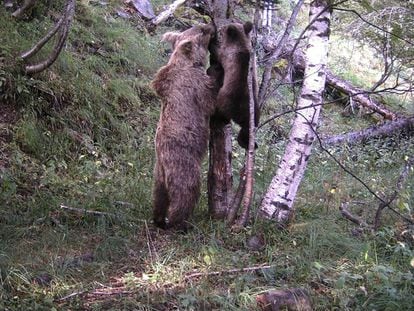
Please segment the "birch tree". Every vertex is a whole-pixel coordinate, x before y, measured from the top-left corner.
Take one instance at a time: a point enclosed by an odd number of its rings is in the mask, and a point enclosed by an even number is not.
[[[328,43],[329,39],[331,10],[328,4],[328,0],[315,0],[310,3],[309,20],[311,25],[308,27],[307,36],[308,40],[305,53],[305,67],[303,84],[300,95],[297,102],[298,111],[296,112],[285,153],[280,163],[276,173],[262,201],[259,212],[260,216],[264,218],[275,220],[278,224],[283,225],[289,221],[293,215],[294,209],[294,200],[299,186],[305,171],[315,137],[315,132],[320,112],[322,100],[322,94],[324,90],[326,77],[325,71],[327,62]],[[302,109],[300,108],[311,106],[310,108]]]

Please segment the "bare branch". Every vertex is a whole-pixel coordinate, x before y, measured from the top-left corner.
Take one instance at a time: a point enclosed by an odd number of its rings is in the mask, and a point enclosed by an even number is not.
[[[338,8],[333,8],[338,11],[350,12],[358,16],[362,21],[366,23],[372,27],[377,29],[394,37],[407,43],[411,45],[414,45],[414,43],[394,33],[380,27],[370,22],[364,18],[361,14],[356,11],[352,9]]]
[[[393,59],[393,54],[390,42],[390,38],[388,34],[385,34],[384,39],[382,50],[382,53],[384,65],[384,70],[379,80],[374,84],[370,90],[370,91],[374,91],[388,79],[392,73],[392,70],[394,66],[394,63],[395,59]],[[388,24],[390,24],[391,15],[390,13]]]
[[[261,85],[260,84],[258,99],[259,107],[263,106],[265,99],[265,95],[267,91],[271,76],[271,71],[274,63],[279,57],[289,37],[296,19],[301,7],[305,0],[299,0],[295,7],[294,7],[293,11],[282,36],[275,46],[276,46],[275,50],[274,50],[266,61],[266,65],[263,73]]]
[[[342,215],[347,219],[361,227],[368,227],[368,224],[363,220],[356,216],[352,215],[350,211],[348,209],[348,202],[346,203],[341,203],[339,209],[340,210]]]
[[[63,204],[61,204],[60,207],[63,210],[71,212],[78,214],[84,215],[86,214],[94,216],[98,216],[117,217],[115,214],[97,211],[85,209],[70,207]]]
[[[53,49],[51,54],[43,61],[36,64],[28,65],[25,68],[25,73],[30,74],[38,73],[46,69],[52,65],[56,60],[60,53],[66,41],[69,31],[72,20],[75,10],[75,0],[67,0],[65,11],[62,18],[58,23],[63,23],[59,26],[55,25],[53,29],[32,48],[32,49],[25,53],[23,53],[23,56],[30,57],[32,56],[43,47],[46,42],[59,30],[59,36],[57,41]]]
[[[188,280],[193,278],[211,276],[219,276],[227,274],[233,274],[238,273],[251,272],[264,269],[269,269],[273,267],[275,267],[275,265],[258,265],[260,266],[255,266],[238,269],[232,269],[219,271],[205,272],[195,272],[185,276],[183,280]]]
[[[33,56],[55,35],[62,25],[66,17],[64,13],[59,20],[53,28],[40,40],[29,50],[21,54],[20,57],[24,60],[25,60]]]

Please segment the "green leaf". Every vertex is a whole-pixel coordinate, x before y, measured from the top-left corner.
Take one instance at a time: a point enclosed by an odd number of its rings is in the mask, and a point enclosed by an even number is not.
[[[346,279],[345,276],[341,276],[337,281],[336,284],[336,288],[340,289],[344,288]]]
[[[211,257],[210,256],[206,254],[203,258],[204,262],[208,265],[211,265],[212,261]]]

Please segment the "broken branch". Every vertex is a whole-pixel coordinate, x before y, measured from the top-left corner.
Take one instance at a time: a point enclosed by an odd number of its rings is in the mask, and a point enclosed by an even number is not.
[[[60,208],[66,211],[73,212],[79,214],[85,215],[86,214],[96,216],[102,216],[113,217],[117,217],[115,214],[97,211],[84,209],[71,207],[62,204],[61,203]]]
[[[242,273],[247,272],[251,272],[264,269],[268,269],[276,266],[274,265],[258,265],[260,266],[255,266],[237,269],[232,269],[219,271],[205,272],[195,272],[185,276],[183,280],[188,280],[192,278],[202,277],[205,276],[218,276],[226,274]]]
[[[152,24],[156,26],[168,19],[178,8],[186,2],[186,0],[176,0],[170,5],[162,12],[152,20]]]
[[[358,217],[353,215],[348,209],[348,202],[344,203],[341,203],[339,209],[341,212],[342,216],[361,227],[368,227],[368,224],[363,220]]]
[[[51,53],[45,60],[35,64],[25,66],[25,73],[30,74],[38,73],[46,69],[52,65],[56,60],[62,50],[68,36],[69,31],[70,27],[75,11],[75,0],[67,0],[65,11],[61,19],[48,33],[45,37],[40,40],[35,46],[28,51],[22,54],[21,56],[24,60],[34,55],[59,31],[58,39]]]

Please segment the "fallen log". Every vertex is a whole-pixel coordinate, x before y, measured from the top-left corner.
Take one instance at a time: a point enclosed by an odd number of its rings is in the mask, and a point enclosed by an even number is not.
[[[340,91],[345,93],[355,101],[362,106],[371,110],[381,115],[384,119],[391,120],[395,120],[399,117],[395,113],[391,111],[374,99],[369,96],[367,92],[363,90],[352,85],[347,81],[341,79],[333,74],[331,71],[327,70],[326,73],[326,83],[331,86]]]
[[[334,145],[344,143],[353,144],[370,139],[376,137],[381,137],[390,136],[403,131],[410,133],[414,131],[414,116],[411,117],[401,118],[391,121],[386,122],[382,124],[369,127],[360,131],[356,131],[343,134],[339,135],[330,136],[323,139],[323,143],[326,145]]]
[[[326,85],[338,90],[343,93],[350,97],[356,104],[364,107],[380,115],[387,120],[394,120],[398,119],[398,115],[370,96],[369,92],[362,89],[354,86],[349,82],[342,79],[337,76],[328,69],[326,69]],[[299,51],[295,51],[292,63],[294,68],[296,72],[303,72],[305,64],[303,53]],[[292,54],[291,47],[285,48],[284,52],[281,58],[289,58]]]

